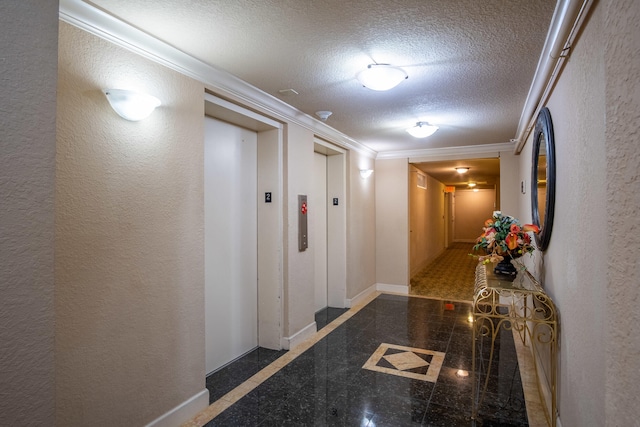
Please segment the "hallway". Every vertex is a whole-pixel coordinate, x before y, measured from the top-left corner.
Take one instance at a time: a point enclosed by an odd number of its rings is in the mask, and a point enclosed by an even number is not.
[[[322,2],[281,2],[293,7],[269,7],[268,1],[246,2],[269,10],[262,15],[238,2],[184,2],[174,8],[160,7],[161,2],[80,0],[40,1],[2,1],[3,77],[0,236],[2,295],[0,299],[1,425],[120,426],[175,426],[210,410],[206,378],[204,207],[204,115],[243,120],[247,127],[271,134],[273,163],[258,178],[258,207],[268,210],[271,224],[259,240],[271,237],[275,246],[259,259],[273,277],[275,339],[279,342],[312,333],[314,308],[309,275],[316,270],[312,252],[298,251],[296,196],[313,194],[313,155],[317,139],[344,150],[344,179],[329,211],[345,209],[343,249],[335,256],[345,263],[340,299],[354,299],[380,284],[405,292],[410,278],[440,253],[441,245],[422,260],[411,249],[410,188],[427,193],[422,205],[440,229],[444,184],[427,179],[426,190],[410,184],[414,162],[485,157],[500,158],[500,180],[496,185],[498,208],[526,223],[534,222],[542,139],[535,126],[539,112],[548,108],[553,119],[555,192],[548,191],[544,207],[553,207],[553,232],[547,248],[531,260],[530,270],[553,300],[558,313],[557,412],[549,415],[563,426],[636,425],[640,419],[640,370],[637,363],[640,352],[640,233],[640,192],[634,190],[640,182],[640,30],[640,0],[461,2],[475,11],[473,28],[461,21],[456,2],[410,2],[425,13],[412,13],[405,2],[369,2],[376,7],[360,8],[347,1],[325,9]],[[103,89],[131,89],[158,97],[162,104],[147,119],[134,124],[113,111]],[[355,73],[374,62],[410,66],[409,77],[396,91],[379,94],[359,86]],[[223,398],[240,405],[246,392],[257,393],[277,376],[277,369],[295,365],[312,344],[296,355],[256,355],[253,370],[270,369],[270,379]],[[243,37],[234,38],[200,14],[201,33],[181,6],[203,9],[214,4],[235,9],[234,19],[209,7],[212,15]],[[376,48],[378,43],[403,41],[409,25],[434,34],[434,50],[421,42],[396,51]],[[406,129],[419,120],[431,121],[442,129],[424,141],[409,139]],[[347,85],[353,92],[366,120],[355,121],[343,102]],[[397,37],[381,37],[375,24],[399,18]],[[346,352],[360,351],[346,346],[377,331],[373,323],[344,339]],[[311,73],[275,72],[301,58],[312,64]],[[500,24],[522,22],[536,29],[517,38]],[[436,243],[468,239],[428,229],[423,234]],[[329,41],[343,31],[364,31],[365,37],[346,37],[347,49]],[[460,44],[438,56],[441,39],[456,34]],[[398,333],[366,348],[409,341],[408,333]],[[278,56],[262,46],[281,36],[285,55]],[[461,95],[480,90],[460,116],[451,110],[461,106]],[[285,409],[264,408],[257,419],[266,424]],[[226,39],[259,49],[258,57],[228,46]],[[281,79],[283,84],[257,85],[243,75]],[[337,94],[336,102],[308,103],[309,96]],[[234,74],[211,48],[217,47],[241,72]],[[421,421],[425,422],[443,377],[441,372]],[[548,5],[548,20],[532,19],[531,11]],[[269,118],[279,129],[264,131],[256,116]],[[381,316],[397,329],[405,319],[401,311],[395,317]],[[325,123],[315,118],[317,108],[334,112]],[[310,19],[305,4],[320,10],[324,19]],[[340,402],[356,402],[355,392],[340,393]],[[247,31],[260,29],[274,37],[249,37]],[[493,120],[506,121],[508,129],[499,134]],[[515,80],[522,80],[519,94],[506,88]],[[468,37],[472,28],[494,42]],[[314,50],[301,41],[304,34],[313,36]],[[204,99],[210,94],[226,102],[214,105]],[[416,107],[404,115],[395,102]],[[511,21],[502,13],[506,6],[518,17]],[[506,103],[491,103],[490,97],[506,95]],[[486,48],[497,49],[497,56],[479,55]],[[416,48],[425,61],[416,60],[408,50]],[[504,49],[503,43],[515,41],[519,49]],[[502,107],[500,113],[488,114],[487,106]],[[440,33],[428,23],[448,24]],[[351,131],[350,123],[363,128],[366,134]],[[395,144],[395,138],[407,138],[411,145]],[[385,424],[382,411],[370,419]],[[393,113],[385,116],[377,106],[390,107]],[[303,380],[316,380],[319,374],[311,371]],[[229,416],[223,412],[200,425]],[[268,61],[273,65],[255,66],[254,60]],[[509,71],[502,79],[490,70]],[[324,59],[343,61],[331,68]],[[187,31],[175,31],[180,18]],[[538,34],[538,47],[526,48]],[[404,295],[405,304],[420,298]],[[359,171],[374,171],[364,180]],[[460,78],[466,69],[474,78]],[[329,71],[344,73],[331,79]],[[369,12],[374,19],[360,21]]]
[[[454,243],[439,256],[411,278],[409,291],[410,295],[422,296],[431,298],[458,301],[471,301],[473,297],[474,274],[477,260],[470,255],[473,251],[473,243],[459,243]]]
[[[456,303],[418,297],[384,294],[377,294],[368,301],[344,313],[297,348],[288,352],[272,352],[259,349],[208,378],[207,385],[215,402],[187,425],[198,426],[463,426],[474,425],[470,418],[472,396],[470,303]],[[522,383],[513,337],[510,331],[503,331],[498,338],[498,350],[492,366],[488,393],[480,409],[478,425],[527,426],[528,422]],[[217,390],[230,391],[222,396]]]

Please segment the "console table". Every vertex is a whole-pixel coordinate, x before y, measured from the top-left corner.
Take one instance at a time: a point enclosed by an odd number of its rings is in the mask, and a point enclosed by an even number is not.
[[[472,314],[473,318],[472,374],[473,379],[472,418],[477,419],[478,410],[484,399],[489,381],[494,354],[496,338],[501,330],[515,331],[525,345],[531,350],[541,400],[549,426],[556,427],[556,394],[558,319],[555,305],[536,279],[526,270],[519,272],[516,278],[508,278],[497,275],[493,272],[493,265],[479,263],[476,269],[476,274]],[[481,340],[490,343],[488,358],[487,372],[482,372],[484,379],[477,373],[476,350]]]

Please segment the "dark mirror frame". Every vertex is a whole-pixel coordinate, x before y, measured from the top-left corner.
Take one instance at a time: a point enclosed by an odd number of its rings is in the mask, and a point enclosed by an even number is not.
[[[550,111],[546,106],[539,113],[536,122],[533,141],[532,166],[531,179],[531,202],[533,223],[540,228],[540,233],[536,235],[536,243],[539,250],[544,251],[547,249],[550,239],[552,230],[554,215],[556,171],[555,145],[553,127]],[[545,210],[542,224],[540,224],[540,216],[538,202],[538,166],[541,144],[541,135],[544,139],[547,160],[546,183],[546,197]]]

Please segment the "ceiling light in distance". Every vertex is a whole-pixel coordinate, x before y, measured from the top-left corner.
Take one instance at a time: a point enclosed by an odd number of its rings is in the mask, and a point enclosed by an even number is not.
[[[426,122],[417,122],[415,126],[410,128],[406,129],[407,132],[414,137],[419,138],[425,138],[435,133],[440,127],[434,125],[430,125]]]
[[[476,186],[477,184],[474,182],[469,182],[468,185],[468,187],[472,188]]]
[[[320,120],[324,122],[325,121],[329,118],[328,117],[332,115],[332,112],[330,111],[318,111],[315,113],[320,119]]]
[[[356,77],[362,85],[370,89],[378,91],[384,91],[389,90],[401,83],[401,82],[409,77],[403,69],[387,64],[369,64],[366,69],[358,73]]]
[[[149,116],[161,103],[159,99],[150,95],[129,90],[119,89],[104,89],[104,93],[115,112],[123,118],[130,121],[139,121]]]
[[[459,174],[463,174],[469,171],[470,168],[466,167],[456,167],[455,169]]]

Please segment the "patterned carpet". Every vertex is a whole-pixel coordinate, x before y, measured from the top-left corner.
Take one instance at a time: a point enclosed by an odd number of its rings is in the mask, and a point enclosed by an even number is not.
[[[475,269],[477,265],[477,260],[469,255],[473,250],[473,243],[453,243],[445,252],[421,271],[411,278],[409,295],[426,296],[432,298],[459,301],[471,301],[473,297],[473,292],[475,273]]]

